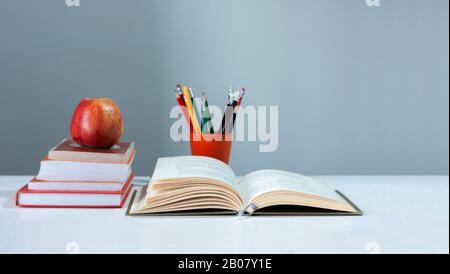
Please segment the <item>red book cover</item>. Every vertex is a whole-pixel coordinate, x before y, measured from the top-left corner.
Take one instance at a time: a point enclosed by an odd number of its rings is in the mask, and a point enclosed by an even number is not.
[[[28,185],[26,185],[19,190],[16,194],[16,198],[15,202],[17,207],[34,207],[57,208],[121,208],[126,201],[129,194],[134,187],[130,179],[122,190],[117,192],[110,192],[88,191],[48,191],[50,190],[42,191],[37,191],[28,189]],[[90,197],[95,198],[95,195],[100,196],[113,195],[120,196],[120,203],[116,204],[94,204],[90,205],[82,204],[65,204],[63,201],[59,204],[49,204],[41,203],[37,204],[25,203],[20,203],[20,195],[24,194],[43,195],[49,196],[58,195],[64,202],[64,195],[73,196],[73,195],[78,196],[78,200],[83,197],[87,197],[90,195],[94,195]]]
[[[53,160],[69,161],[92,162],[96,162],[115,163],[122,164],[128,162],[131,157],[135,148],[134,142],[120,142],[109,149],[100,149],[94,148],[84,147],[80,145],[71,139],[65,139],[56,146],[49,151],[48,155],[48,159]]]

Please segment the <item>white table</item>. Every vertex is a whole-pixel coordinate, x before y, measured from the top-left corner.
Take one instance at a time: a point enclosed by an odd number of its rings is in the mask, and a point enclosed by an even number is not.
[[[25,184],[30,177],[26,176],[0,176],[0,253],[68,253],[72,252],[91,253],[103,252],[108,253],[379,253],[449,253],[449,176],[330,176],[318,177],[344,193],[365,212],[365,216],[331,217],[250,217],[240,219],[234,216],[212,217],[131,217],[125,216],[125,209],[55,209],[17,208],[12,204],[15,191]],[[136,178],[136,183],[145,182],[145,178]]]

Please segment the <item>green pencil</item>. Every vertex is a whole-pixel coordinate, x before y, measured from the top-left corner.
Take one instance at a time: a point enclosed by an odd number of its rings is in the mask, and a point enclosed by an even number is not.
[[[196,105],[194,94],[192,88],[189,88],[189,92],[191,97],[192,107],[193,105],[193,110],[198,118],[198,119],[202,119],[201,117],[201,113],[198,111],[197,104]],[[200,122],[201,124],[201,121]]]
[[[202,133],[207,133],[214,134],[214,129],[212,124],[211,117],[209,110],[208,103],[204,94],[203,93],[202,99],[201,118],[201,125]]]

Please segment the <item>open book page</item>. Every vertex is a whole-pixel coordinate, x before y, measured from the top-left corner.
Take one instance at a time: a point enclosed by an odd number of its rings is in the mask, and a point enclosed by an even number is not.
[[[344,202],[343,198],[332,189],[324,183],[320,181],[299,174],[277,170],[261,170],[250,173],[243,178],[239,184],[240,186],[242,198],[245,205],[247,205],[256,197],[262,194],[270,192],[283,190],[299,192],[319,196],[339,202]]]
[[[233,187],[234,189],[238,190],[239,188],[236,177],[232,169],[224,163],[216,159],[202,156],[182,156],[176,157],[159,158],[156,165],[154,173],[152,176],[151,181],[156,181],[160,180],[185,177],[186,178],[193,177],[197,177],[213,179],[226,183]]]

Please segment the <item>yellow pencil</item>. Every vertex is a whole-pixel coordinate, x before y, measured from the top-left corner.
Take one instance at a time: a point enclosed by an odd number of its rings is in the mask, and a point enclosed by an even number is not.
[[[183,86],[182,88],[185,102],[190,116],[191,118],[195,133],[200,134],[201,134],[201,131],[200,126],[197,119],[195,111],[193,109],[191,98],[190,94],[189,89],[187,86]]]

